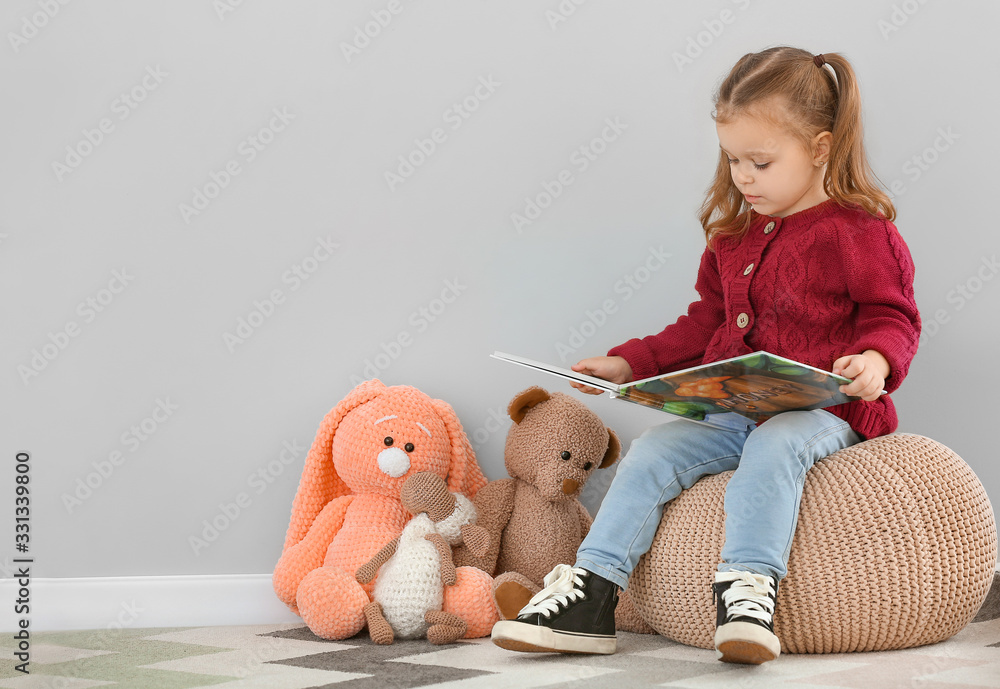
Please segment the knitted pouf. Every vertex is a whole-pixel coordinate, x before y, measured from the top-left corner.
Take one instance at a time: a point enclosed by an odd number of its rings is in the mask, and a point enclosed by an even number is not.
[[[898,649],[938,642],[951,637],[972,620],[987,595],[997,560],[997,530],[990,502],[980,481],[961,458],[941,444],[919,435],[897,434],[870,440],[837,452],[816,464],[808,472],[786,576],[779,586],[774,628],[786,653],[828,653]],[[651,548],[631,576],[628,589],[642,617],[660,634],[683,644],[713,649],[716,613],[710,589],[724,540],[724,491],[732,471],[704,478],[667,505]]]

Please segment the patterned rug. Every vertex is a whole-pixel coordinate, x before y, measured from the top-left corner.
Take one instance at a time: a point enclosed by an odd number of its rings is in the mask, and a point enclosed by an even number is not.
[[[974,687],[1000,688],[1000,573],[975,621],[949,640],[930,646],[890,652],[821,655],[783,655],[776,661],[757,667],[726,665],[715,660],[714,652],[680,645],[659,636],[619,633],[619,652],[610,656],[571,656],[509,653],[482,639],[435,647],[422,639],[378,647],[363,634],[340,643],[320,640],[299,624],[175,629],[140,629],[35,633],[31,639],[30,676],[15,671],[13,635],[3,634],[0,664],[0,687],[15,689],[85,689],[91,687],[186,689],[198,687],[303,689],[307,688],[374,689],[424,687],[473,688],[628,689],[646,687],[815,688],[820,687],[954,689]]]

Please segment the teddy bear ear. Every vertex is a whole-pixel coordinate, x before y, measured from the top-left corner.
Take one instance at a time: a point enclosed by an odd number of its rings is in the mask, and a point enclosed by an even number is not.
[[[599,468],[606,468],[612,465],[619,458],[621,449],[620,441],[616,433],[612,429],[607,428],[609,436],[608,447]]]
[[[528,410],[538,404],[551,398],[550,394],[542,388],[537,386],[532,386],[521,392],[510,402],[507,410],[510,417],[514,422],[519,424],[525,416]]]

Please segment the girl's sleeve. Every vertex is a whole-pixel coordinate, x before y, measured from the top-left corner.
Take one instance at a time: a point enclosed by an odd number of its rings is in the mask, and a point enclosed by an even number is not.
[[[701,298],[690,305],[686,314],[657,334],[638,339],[634,338],[610,350],[607,355],[624,357],[631,367],[634,381],[660,374],[691,367],[701,364],[708,344],[724,319],[724,300],[716,253],[707,248],[702,256],[695,288]]]
[[[858,339],[851,351],[843,354],[855,354],[871,349],[880,352],[890,364],[890,374],[885,383],[886,392],[891,392],[898,388],[908,371],[910,363],[917,350],[921,326],[921,321],[914,294],[914,265],[908,248],[893,223],[886,220],[873,220],[872,225],[859,230],[838,233],[838,240],[844,273],[847,277],[849,295],[857,304]]]

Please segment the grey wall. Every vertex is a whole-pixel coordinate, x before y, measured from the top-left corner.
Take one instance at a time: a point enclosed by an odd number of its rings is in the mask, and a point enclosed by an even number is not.
[[[360,2],[193,0],[170,2],[10,0],[2,10],[0,204],[2,505],[13,503],[14,453],[31,452],[31,548],[37,577],[270,572],[279,552],[305,452],[322,417],[358,380],[376,374],[387,384],[412,384],[456,406],[489,477],[502,478],[503,407],[528,384],[564,386],[487,358],[496,349],[567,364],[674,321],[690,301],[703,238],[694,215],[714,168],[717,142],[710,114],[714,84],[743,53],[782,43],[848,55],[861,75],[870,156],[883,182],[896,185],[897,223],[913,254],[926,336],[897,401],[904,430],[933,437],[957,450],[980,475],[995,505],[1000,501],[1000,475],[991,440],[997,409],[998,242],[994,217],[998,56],[993,42],[1000,6],[992,2],[717,0],[710,2]],[[627,442],[662,416],[606,399],[585,398]],[[532,223],[517,228],[511,218],[561,176],[570,181]],[[5,565],[12,556],[13,508],[2,506]],[[190,539],[217,517],[226,529],[198,549]],[[597,506],[610,474],[588,486],[588,503]],[[367,29],[375,37],[348,55],[343,48]],[[396,170],[411,152],[418,165]]]

